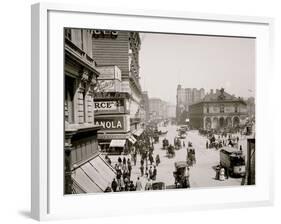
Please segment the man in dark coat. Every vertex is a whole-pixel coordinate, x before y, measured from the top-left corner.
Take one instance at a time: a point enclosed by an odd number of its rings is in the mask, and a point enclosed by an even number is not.
[[[116,180],[114,179],[116,178],[114,178],[111,184],[111,187],[114,193],[115,192],[117,191],[117,187],[118,185]]]

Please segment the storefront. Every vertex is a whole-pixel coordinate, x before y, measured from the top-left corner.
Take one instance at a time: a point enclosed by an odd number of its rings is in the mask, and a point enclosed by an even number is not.
[[[136,140],[132,135],[130,131],[130,125],[129,104],[128,102],[129,96],[127,93],[109,92],[104,92],[102,93],[96,93],[94,102],[95,112],[95,124],[101,127],[101,129],[98,133],[98,143],[102,152],[113,154],[118,154],[125,153],[129,152],[133,144],[135,144]]]
[[[98,136],[98,141],[101,151],[104,152],[111,154],[118,154],[125,153],[129,152],[131,148],[136,142],[137,141],[135,137],[129,132],[125,134],[111,133],[99,133]]]

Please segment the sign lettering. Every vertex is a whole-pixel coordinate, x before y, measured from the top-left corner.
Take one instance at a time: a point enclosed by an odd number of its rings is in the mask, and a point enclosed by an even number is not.
[[[95,119],[95,124],[101,126],[103,130],[123,130],[124,128],[124,118],[122,117],[105,117],[101,118],[97,117]]]

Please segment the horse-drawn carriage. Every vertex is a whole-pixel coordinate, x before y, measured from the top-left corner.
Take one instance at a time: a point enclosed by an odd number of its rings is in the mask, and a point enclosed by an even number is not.
[[[165,137],[162,141],[162,148],[165,149],[169,146],[169,142]]]
[[[175,137],[174,140],[174,145],[176,150],[179,150],[182,146],[181,141],[179,137]]]
[[[167,152],[165,153],[167,153],[167,157],[170,158],[174,157],[175,155],[175,147],[171,145],[170,144],[167,148]]]
[[[186,161],[178,161],[180,162],[175,162],[175,172],[174,170],[173,175],[175,179],[175,187],[178,188],[188,188],[190,187],[189,178],[189,167]]]

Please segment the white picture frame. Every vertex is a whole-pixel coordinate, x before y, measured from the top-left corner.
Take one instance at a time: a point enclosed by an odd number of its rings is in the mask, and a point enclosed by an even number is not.
[[[39,3],[32,6],[32,164],[31,213],[33,218],[40,220],[109,216],[141,213],[170,212],[178,212],[188,210],[240,207],[271,205],[273,201],[273,144],[267,131],[270,127],[270,103],[269,99],[272,76],[273,23],[273,19],[269,18],[240,16],[205,14],[199,13],[177,12],[114,9],[98,9],[93,6],[65,5],[61,4]],[[63,196],[63,115],[62,109],[63,51],[63,27],[92,28],[98,27],[106,29],[129,30],[159,32],[181,33],[228,36],[250,36],[256,38],[256,85],[257,95],[256,118],[257,163],[256,172],[257,180],[255,186],[239,187],[230,187],[214,189],[179,190],[175,191],[134,193],[126,194],[102,194],[67,196]],[[125,212],[120,205],[116,208],[115,204],[119,205],[134,203],[134,207],[128,207]]]

